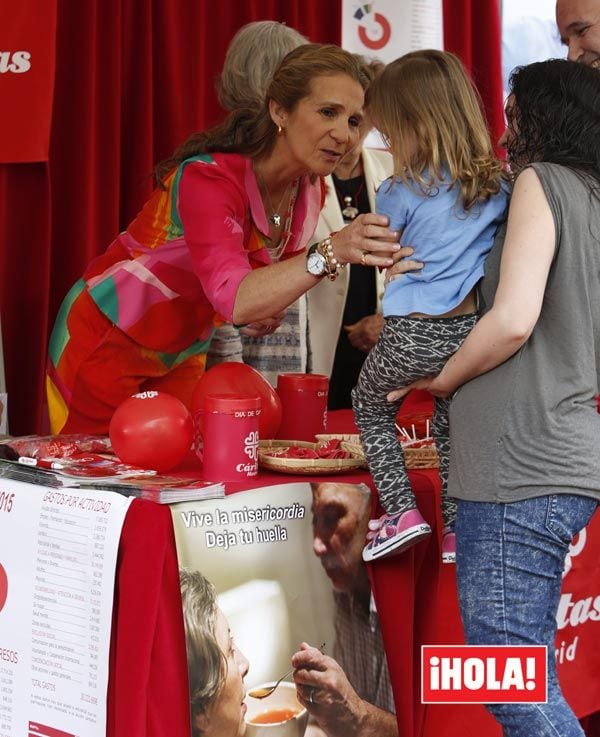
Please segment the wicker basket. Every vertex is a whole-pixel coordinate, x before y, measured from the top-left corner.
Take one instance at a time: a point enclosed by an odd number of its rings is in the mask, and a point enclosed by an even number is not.
[[[435,445],[427,445],[429,446],[413,447],[409,446],[403,447],[405,465],[408,470],[439,468],[439,459]]]
[[[357,433],[349,434],[337,433],[339,434],[320,434],[316,435],[316,439],[318,443],[326,442],[330,440],[336,440],[345,441],[357,444],[360,444],[360,438]]]
[[[403,447],[403,450],[406,468],[410,470],[415,469],[439,468],[439,461],[436,446],[432,443],[431,445],[411,447],[410,445]],[[365,467],[367,467],[366,457],[358,434],[331,434],[327,435],[317,435],[317,440],[325,442],[330,439],[341,439],[341,448],[351,453],[355,457],[363,459]]]
[[[292,446],[316,449],[318,444],[303,441],[283,440],[259,441],[259,464],[265,469],[282,473],[312,475],[337,474],[347,473],[359,469],[364,466],[364,458],[355,457],[340,459],[312,458],[282,458],[272,453],[284,451]]]
[[[311,448],[315,448],[317,444],[304,441],[272,440],[259,441],[259,462],[261,466],[270,470],[293,474],[312,474],[343,473],[362,468],[367,468],[367,464],[363,449],[357,434],[348,434],[344,435],[317,435],[318,440],[322,442],[331,439],[341,439],[340,447],[353,455],[351,459],[300,459],[280,458],[269,454],[269,451],[278,450],[283,451],[291,446]],[[430,445],[413,447],[409,446],[403,447],[405,465],[408,470],[427,469],[434,469],[439,467],[439,460],[436,448],[434,444]]]
[[[354,457],[361,458],[366,468],[367,463],[363,447],[358,438],[358,436],[354,436],[358,439],[350,441],[351,440],[342,441],[340,445],[342,449],[347,451],[351,453]]]
[[[264,452],[275,451],[283,451],[293,446],[303,448],[313,448],[317,445],[313,442],[294,440],[279,440],[272,439],[268,440],[259,440],[259,454]]]
[[[355,457],[361,459],[365,468],[367,467],[366,457],[361,443],[359,434],[356,433],[350,434],[337,433],[339,434],[322,434],[316,435],[316,438],[319,443],[323,443],[332,440],[340,440],[340,448],[350,453]]]
[[[405,465],[408,470],[416,469],[439,468],[439,458],[434,444],[429,446],[413,447],[408,446],[402,449],[404,455]],[[368,467],[363,448],[357,436],[353,436],[358,439],[355,441],[341,441],[341,448],[350,452],[357,458],[362,458],[365,466]]]

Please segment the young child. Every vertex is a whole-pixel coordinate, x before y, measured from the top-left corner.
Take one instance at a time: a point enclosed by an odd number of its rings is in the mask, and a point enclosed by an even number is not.
[[[388,65],[367,91],[367,106],[372,119],[388,143],[394,159],[394,176],[380,186],[376,199],[376,210],[390,217],[390,229],[402,231],[401,242],[416,249],[412,258],[425,263],[421,271],[402,275],[387,284],[383,300],[384,328],[377,344],[369,353],[353,392],[353,409],[369,466],[385,515],[370,523],[371,533],[362,554],[365,561],[400,552],[431,533],[431,529],[418,511],[396,434],[395,419],[401,402],[387,402],[387,393],[440,371],[451,354],[456,351],[476,322],[475,286],[483,274],[483,265],[499,224],[504,220],[508,194],[507,176],[494,154],[477,93],[458,59],[450,53],[433,50],[411,52]],[[436,398],[432,429],[440,459],[444,531],[442,561],[455,561],[455,537],[453,532],[456,504],[446,496],[449,457],[448,416],[449,400]]]

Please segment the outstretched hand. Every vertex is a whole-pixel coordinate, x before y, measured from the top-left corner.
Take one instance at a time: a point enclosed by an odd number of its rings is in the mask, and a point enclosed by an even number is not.
[[[347,333],[350,344],[354,347],[366,353],[374,346],[378,339],[383,327],[383,317],[380,313],[366,316],[352,325],[343,325],[344,329]]]
[[[272,333],[279,327],[285,316],[285,310],[263,320],[249,323],[240,329],[241,334],[251,337],[260,337]]]
[[[393,254],[398,253],[400,249],[398,232],[389,230],[387,216],[370,213],[360,215],[354,220],[332,236],[332,244],[335,257],[341,265],[349,263],[388,268],[393,265]]]
[[[400,389],[388,393],[387,398],[387,402],[395,402],[401,399],[413,389],[425,390],[437,397],[446,398],[450,396],[453,392],[444,387],[440,381],[439,382],[439,375],[437,376],[420,379]]]
[[[421,271],[424,267],[424,263],[410,258],[414,254],[414,249],[410,246],[402,246],[402,248],[392,256],[394,264],[387,269],[385,274],[384,285],[387,286],[390,282],[400,278],[405,274],[410,272],[413,273]]]

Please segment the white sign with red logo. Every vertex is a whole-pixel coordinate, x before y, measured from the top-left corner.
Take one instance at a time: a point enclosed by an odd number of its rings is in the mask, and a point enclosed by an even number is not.
[[[542,646],[464,646],[422,645],[422,702],[428,703],[545,703],[547,699],[547,648]]]
[[[41,487],[6,478],[0,479],[0,737],[19,735],[58,737],[96,737],[106,732],[106,702],[110,636],[117,550],[124,518],[132,499],[107,490]]]
[[[342,46],[349,51],[379,58],[387,63],[410,51],[425,48],[443,49],[443,25],[442,0],[376,0],[366,3],[360,3],[355,0],[342,0]]]

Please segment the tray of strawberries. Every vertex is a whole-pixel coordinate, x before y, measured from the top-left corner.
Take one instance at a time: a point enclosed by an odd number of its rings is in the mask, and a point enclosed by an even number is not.
[[[288,440],[267,440],[259,442],[259,463],[264,469],[283,473],[315,475],[330,474],[342,474],[365,467],[365,461],[363,456],[346,447],[344,441],[338,438],[332,438],[313,443],[304,441]]]

